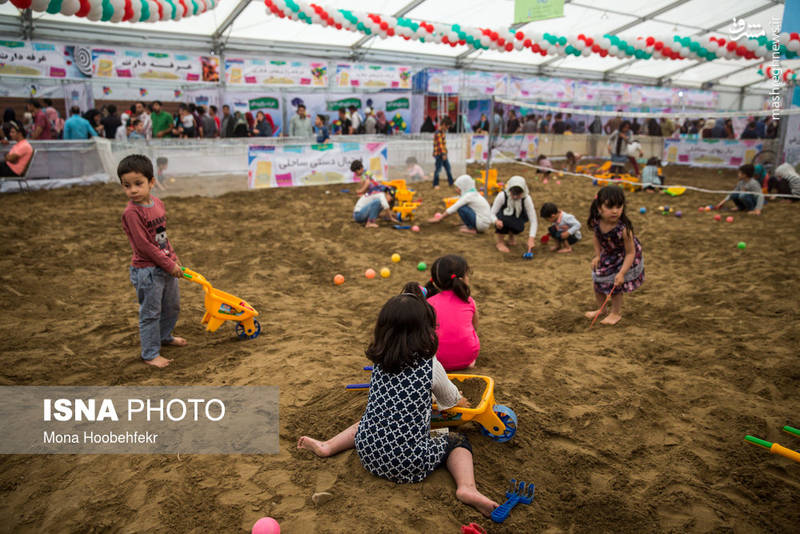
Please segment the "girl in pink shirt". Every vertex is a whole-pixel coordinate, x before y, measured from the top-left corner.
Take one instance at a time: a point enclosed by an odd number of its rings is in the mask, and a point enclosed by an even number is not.
[[[427,285],[428,303],[435,309],[437,317],[436,333],[439,340],[437,358],[448,372],[473,367],[480,351],[480,344],[476,329],[478,321],[478,314],[474,300],[470,297],[469,278],[469,268],[465,259],[457,255],[447,255],[436,260],[431,267],[431,278]]]

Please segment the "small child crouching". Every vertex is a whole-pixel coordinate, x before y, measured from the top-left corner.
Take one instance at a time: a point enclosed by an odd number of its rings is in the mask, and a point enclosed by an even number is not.
[[[552,223],[548,230],[550,237],[556,241],[550,248],[551,251],[556,251],[562,253],[567,253],[572,252],[571,246],[579,241],[582,237],[580,232],[581,224],[573,215],[562,211],[553,203],[546,203],[542,205],[540,213],[543,218]]]

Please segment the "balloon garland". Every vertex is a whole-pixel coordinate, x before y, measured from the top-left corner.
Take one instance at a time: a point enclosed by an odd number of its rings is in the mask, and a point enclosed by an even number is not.
[[[788,83],[792,82],[793,83],[797,82],[797,73],[792,69],[773,69],[772,65],[764,64],[758,65],[758,74],[769,79],[776,79],[783,82]]]
[[[13,5],[19,9],[30,9],[34,11],[69,16],[85,17],[92,21],[129,22],[153,22],[169,20],[179,20],[187,17],[199,15],[215,8],[220,0],[10,0]],[[8,0],[0,0],[1,4]]]
[[[704,41],[696,37],[673,36],[669,37],[646,36],[621,38],[615,35],[590,35],[581,33],[576,36],[569,36],[507,29],[495,29],[463,26],[458,24],[442,24],[341,9],[333,9],[301,0],[264,0],[268,13],[280,17],[312,24],[334,27],[339,30],[353,31],[383,39],[395,36],[408,40],[439,43],[453,47],[462,46],[477,50],[493,50],[503,52],[527,49],[542,56],[588,56],[596,54],[602,57],[612,56],[622,59],[657,59],[711,61],[715,59],[755,59],[772,57],[772,42],[765,36],[749,38],[742,42],[711,36]],[[800,50],[800,34],[794,32],[779,34],[779,54],[790,59],[797,57]]]

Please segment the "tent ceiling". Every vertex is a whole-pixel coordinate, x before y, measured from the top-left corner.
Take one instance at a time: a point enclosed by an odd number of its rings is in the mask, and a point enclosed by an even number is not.
[[[34,13],[34,39],[127,44],[140,41],[145,46],[212,50],[216,33],[226,52],[272,53],[412,64],[418,66],[457,67],[582,78],[629,81],[642,83],[696,86],[710,82],[723,89],[746,87],[751,92],[770,87],[756,72],[759,61],[748,62],[721,60],[700,63],[692,61],[624,60],[613,58],[548,58],[526,51],[507,53],[488,51],[465,53],[464,48],[402,40],[398,37],[384,39],[366,38],[362,35],[268,16],[262,0],[222,0],[216,9],[203,15],[175,22],[125,24],[73,22],[78,19],[54,15]],[[783,0],[625,0],[565,0],[565,17],[522,25],[525,30],[548,31],[558,34],[609,33],[625,36],[678,34],[688,36],[726,35],[733,15],[768,29],[773,17],[783,17]],[[513,17],[513,0],[330,0],[322,3],[331,7],[398,15],[434,22],[458,22],[464,25],[502,27],[509,25]],[[0,5],[0,35],[19,38],[21,13],[9,3]]]

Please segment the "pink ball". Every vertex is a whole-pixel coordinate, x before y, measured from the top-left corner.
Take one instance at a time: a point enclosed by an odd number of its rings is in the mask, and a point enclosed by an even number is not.
[[[698,208],[700,209],[699,210],[700,212],[704,212],[705,210],[706,209],[702,206]]]
[[[420,227],[416,225],[415,225],[411,227],[411,230],[414,232],[418,232],[420,231]]]
[[[717,214],[713,216],[715,221],[720,221],[721,219],[721,215]]]
[[[547,178],[543,178],[542,182],[543,184],[547,184],[548,183],[548,179]]]
[[[442,215],[443,217],[442,213],[438,212],[437,211],[434,215],[434,217],[436,220],[441,219]]]
[[[252,529],[252,534],[280,534],[280,526],[278,522],[274,519],[270,517],[263,517],[257,521],[254,525]]]
[[[561,185],[561,181],[560,180],[556,180],[556,184],[559,185]]]
[[[730,223],[734,222],[734,218],[732,216],[728,216],[726,219],[726,222]]]

